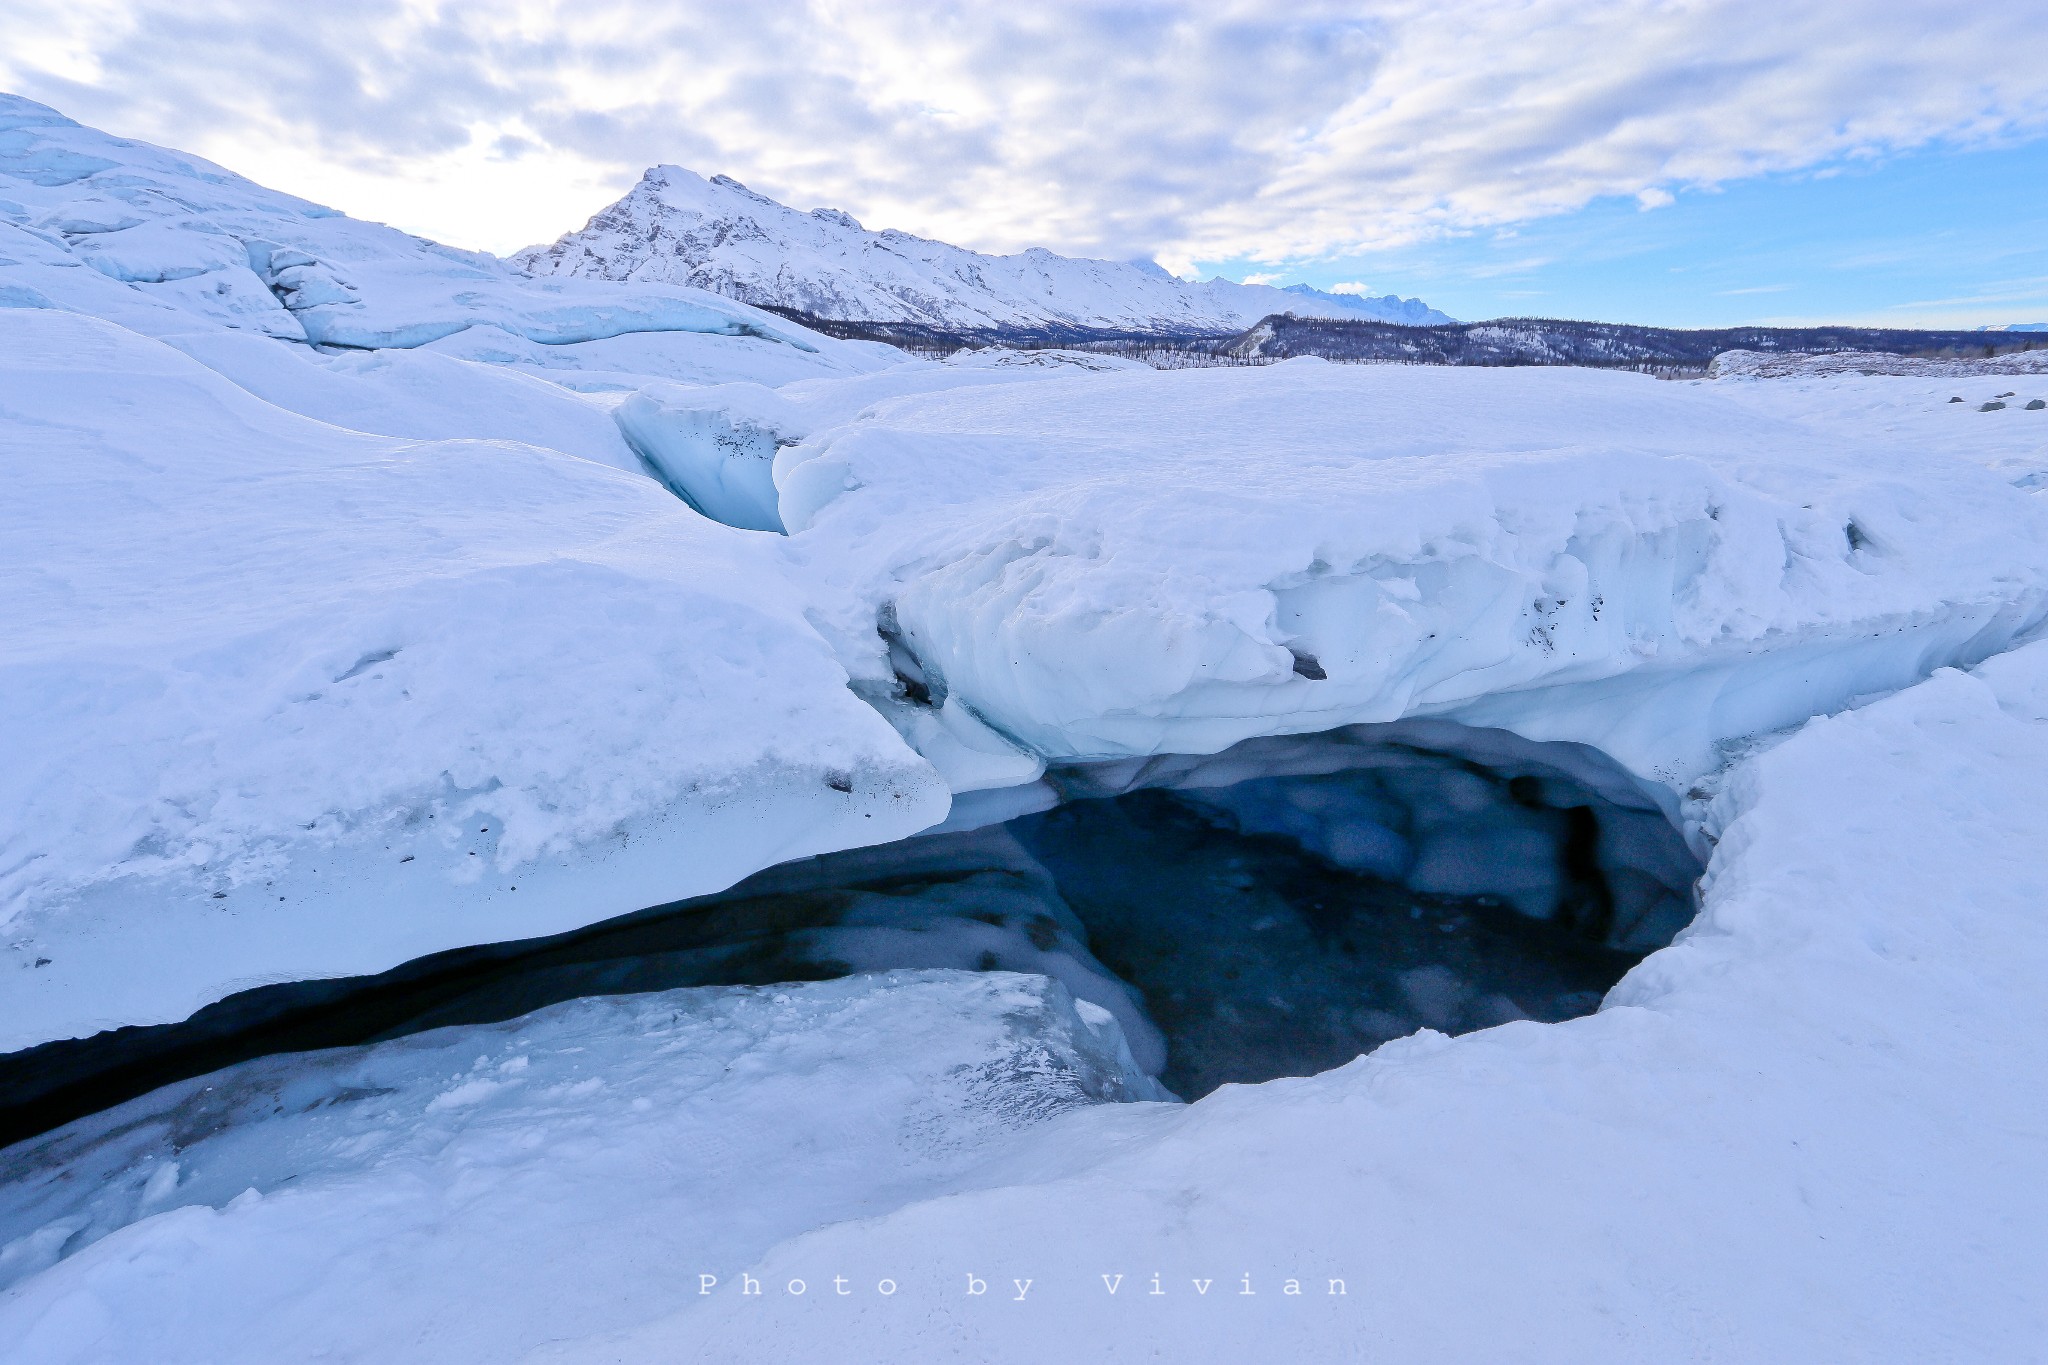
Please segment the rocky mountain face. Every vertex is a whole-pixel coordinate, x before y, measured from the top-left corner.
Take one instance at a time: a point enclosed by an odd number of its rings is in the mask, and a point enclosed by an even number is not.
[[[691,285],[759,306],[793,309],[827,319],[906,322],[955,327],[997,327],[1054,324],[1170,331],[1236,330],[1274,313],[1426,325],[1452,321],[1415,298],[1342,296],[1308,288],[1179,280],[1151,261],[1123,262],[1067,258],[1037,247],[1014,255],[987,255],[898,231],[870,231],[838,209],[794,210],[721,175],[708,180],[677,166],[656,166],[627,195],[551,245],[528,248],[511,258],[516,267],[536,276],[561,275]]]

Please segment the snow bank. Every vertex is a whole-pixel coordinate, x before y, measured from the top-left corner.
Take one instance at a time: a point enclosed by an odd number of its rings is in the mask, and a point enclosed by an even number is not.
[[[1265,369],[1092,375],[889,396],[780,450],[773,473],[793,553],[845,592],[824,619],[862,685],[882,689],[912,666],[916,689],[970,715],[1030,754],[1061,761],[1216,751],[1245,738],[1430,714],[1595,747],[1674,790],[1719,765],[1721,746],[1996,651],[2048,611],[2048,514],[2035,499],[1941,451],[1861,424],[1846,428],[1757,411],[1717,387],[1587,371],[1350,367],[1299,361]]]
[[[1113,1022],[1041,976],[914,972],[766,989],[709,989],[576,1001],[496,1026],[443,1030],[364,1048],[264,1059],[170,1087],[0,1155],[0,1281],[16,1288],[0,1305],[0,1334],[13,1361],[271,1362],[302,1357],[312,1342],[333,1359],[392,1359],[429,1343],[436,1362],[502,1362],[543,1341],[651,1319],[697,1297],[702,1273],[725,1283],[773,1243],[826,1217],[860,1217],[974,1182],[973,1169],[1061,1113],[1160,1093],[1132,1065]],[[831,1296],[829,1276],[807,1287]]]
[[[742,536],[694,515],[648,480],[554,452],[500,441],[409,442],[347,432],[273,408],[164,345],[73,313],[0,309],[0,448],[11,492],[0,512],[0,577],[9,583],[0,666],[9,761],[0,775],[0,891],[8,925],[0,1050],[120,1024],[170,1021],[233,989],[264,982],[379,970],[436,949],[543,934],[719,887],[788,856],[901,836],[943,818],[948,796],[931,770],[852,694],[781,565]]]
[[[1806,728],[1735,767],[1704,814],[1719,839],[1695,929],[1626,978],[1600,1014],[1561,1025],[1511,1024],[1451,1040],[1425,1032],[1313,1079],[1225,1089],[1184,1110],[1110,1109],[1071,1114],[989,1175],[985,1189],[789,1239],[747,1269],[771,1286],[795,1276],[895,1277],[895,1300],[741,1299],[721,1287],[659,1325],[535,1350],[529,1361],[777,1358],[824,1339],[844,1358],[1094,1359],[1136,1353],[1186,1359],[1334,1359],[1353,1349],[1400,1361],[1862,1360],[2025,1359],[2048,1320],[2035,1269],[2048,1198],[2038,1173],[2048,1106],[2036,1081],[2048,1058],[2037,985],[2048,968],[2048,806],[2020,799],[2048,764],[2048,645],[2036,645]],[[966,1295],[968,1274],[995,1286],[1031,1279],[1030,1294]]]

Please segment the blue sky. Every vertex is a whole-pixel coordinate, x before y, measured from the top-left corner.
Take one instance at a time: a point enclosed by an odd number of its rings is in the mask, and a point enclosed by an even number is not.
[[[320,7],[250,0],[9,0],[0,7],[0,85],[98,127],[208,157],[259,182],[452,244],[504,253],[576,228],[659,162],[730,175],[791,206],[844,208],[863,221],[998,253],[1039,245],[1071,255],[1155,259],[1176,272],[1258,276],[1419,296],[1461,318],[1530,313],[1676,324],[1826,320],[1942,326],[2048,320],[2048,28],[2040,4],[1907,0],[1286,0],[922,0],[360,0]]]
[[[1238,277],[1263,270],[1281,283],[1353,284],[1420,297],[1461,319],[1538,315],[1705,327],[1753,323],[1856,322],[1875,326],[1934,327],[2048,321],[2048,139],[1997,150],[1927,151],[1730,183],[1716,190],[1680,190],[1670,205],[1646,210],[1633,198],[1605,197],[1571,213],[1278,271],[1247,259],[1200,263],[1201,271]]]

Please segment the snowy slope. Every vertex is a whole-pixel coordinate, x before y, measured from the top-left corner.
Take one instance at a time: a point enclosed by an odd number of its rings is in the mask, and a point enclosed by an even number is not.
[[[1177,279],[1153,263],[1071,259],[1037,248],[1009,256],[986,255],[897,231],[870,232],[839,209],[793,210],[720,175],[706,180],[679,166],[652,167],[627,195],[551,245],[528,248],[510,259],[540,278],[578,277],[687,284],[758,305],[786,307],[833,319],[906,321],[972,327],[1054,323],[1167,331],[1238,330],[1274,312],[1422,325],[1452,321],[1418,300],[1328,294],[1302,285],[1285,289],[1216,279],[1198,283]]]

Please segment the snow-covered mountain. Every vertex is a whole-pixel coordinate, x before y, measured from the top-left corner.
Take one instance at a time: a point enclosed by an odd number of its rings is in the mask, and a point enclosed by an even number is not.
[[[1074,259],[1036,247],[1013,255],[988,255],[894,230],[869,231],[843,210],[794,210],[722,175],[706,179],[682,167],[651,167],[630,193],[551,245],[527,248],[510,259],[528,273],[691,285],[758,306],[785,307],[832,319],[915,322],[946,326],[1073,325],[1165,330],[1238,329],[1274,313],[1427,325],[1453,321],[1417,298],[1340,296],[1300,285],[1285,288],[1215,279],[1198,283],[1177,278],[1153,262]]]

